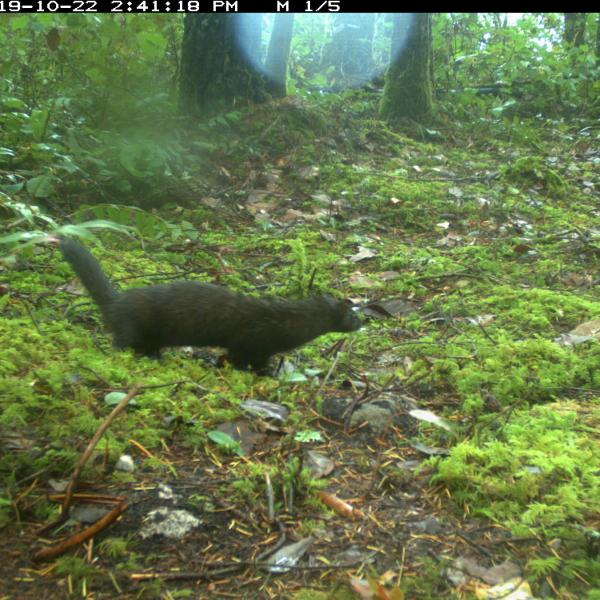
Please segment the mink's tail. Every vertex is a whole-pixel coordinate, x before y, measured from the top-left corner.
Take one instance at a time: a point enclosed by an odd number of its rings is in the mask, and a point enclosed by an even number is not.
[[[85,247],[75,240],[61,238],[58,245],[65,259],[71,266],[92,298],[100,308],[103,311],[115,300],[118,294],[103,271],[98,261]]]

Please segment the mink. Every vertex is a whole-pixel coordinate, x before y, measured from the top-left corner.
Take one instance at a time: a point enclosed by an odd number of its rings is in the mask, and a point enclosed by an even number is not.
[[[235,368],[265,372],[270,357],[277,353],[291,350],[327,332],[350,332],[361,328],[361,321],[356,315],[350,302],[323,295],[295,301],[272,297],[255,297],[234,292],[222,286],[199,282],[183,281],[129,289],[120,293],[115,289],[94,256],[76,240],[61,238],[58,244],[63,256],[73,269],[94,301],[99,306],[105,326],[112,334],[114,347],[120,349],[131,348],[138,354],[159,358],[163,347],[188,346],[217,346],[227,349],[228,358]]]

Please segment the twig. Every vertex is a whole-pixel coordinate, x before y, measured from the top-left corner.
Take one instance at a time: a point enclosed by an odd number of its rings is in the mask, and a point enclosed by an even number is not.
[[[34,554],[33,560],[37,561],[51,559],[63,553],[70,548],[80,544],[96,535],[117,519],[128,507],[127,503],[121,498],[119,503],[114,508],[95,523],[89,527],[81,531],[60,543],[43,549]]]
[[[272,567],[272,564],[265,562],[237,562],[233,563],[223,563],[221,568],[216,568],[217,562],[214,569],[198,572],[163,572],[141,573],[133,573],[129,575],[130,579],[134,581],[143,581],[159,579],[170,580],[195,580],[208,579],[221,574],[249,567]],[[286,565],[285,570],[304,571],[318,571],[342,569],[352,569],[356,568],[356,563],[343,563],[345,564],[325,565]]]
[[[122,412],[129,402],[137,393],[139,388],[136,383],[131,389],[127,395],[118,403],[98,429],[94,435],[77,463],[65,492],[65,498],[62,507],[62,511],[63,515],[68,516],[71,500],[77,480],[83,468],[87,462],[100,439],[106,430],[118,415]]]
[[[274,494],[272,485],[269,473],[265,473],[266,490],[268,506],[268,515],[269,521],[274,521],[275,517],[274,498]]]
[[[138,391],[138,386],[134,385],[130,391],[111,412],[96,432],[78,461],[74,469],[66,489],[61,514],[58,519],[46,525],[36,532],[39,536],[46,531],[65,522],[68,517],[72,498],[76,483],[81,472],[103,434],[115,418],[116,418]]]
[[[479,544],[474,541],[470,539],[465,535],[457,531],[456,530],[455,535],[456,535],[463,540],[475,548],[489,559],[493,561],[493,554]]]
[[[270,547],[261,553],[257,556],[256,561],[257,562],[263,561],[266,557],[272,555],[282,547],[284,546],[287,540],[285,528],[281,522],[276,518],[275,522],[278,526],[280,532],[280,536],[278,540],[275,545]]]
[[[28,314],[38,334],[42,335],[42,333],[36,320],[27,301],[24,301],[23,303]]]
[[[324,388],[336,367],[340,356],[340,352],[343,347],[345,340],[342,340],[337,353],[336,354],[333,362],[321,384],[317,390],[312,396],[311,401],[318,396],[319,396]]]
[[[352,415],[355,410],[359,404],[363,402],[367,398],[370,389],[368,376],[367,378],[364,374],[361,378],[365,385],[365,389],[361,395],[353,399],[349,406],[345,409],[344,414],[344,431],[348,432]]]
[[[371,471],[370,482],[362,497],[363,504],[374,488],[377,477],[382,461],[383,454],[382,449],[383,444],[380,440],[377,446],[377,453],[375,463]],[[385,439],[386,436],[389,429],[389,423],[387,424],[383,432],[381,437]]]

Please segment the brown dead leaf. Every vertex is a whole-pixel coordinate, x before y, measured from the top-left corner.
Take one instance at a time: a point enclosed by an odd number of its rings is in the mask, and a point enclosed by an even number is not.
[[[303,167],[298,170],[298,174],[301,178],[306,179],[312,179],[318,176],[320,171],[318,166],[311,165],[309,166]]]
[[[380,273],[379,276],[383,281],[389,281],[397,279],[401,277],[401,273],[391,270],[393,271],[385,271]]]
[[[250,190],[246,199],[247,203],[251,204],[255,203],[260,202],[269,195],[268,191],[261,189]]]
[[[447,247],[451,248],[457,246],[462,240],[462,236],[450,232],[445,236],[436,241],[436,246]]]
[[[572,334],[577,335],[587,335],[597,337],[600,332],[600,319],[595,319],[581,324],[571,331]]]
[[[335,234],[330,233],[323,230],[319,230],[320,235],[326,240],[331,242],[335,242],[337,239],[335,235]]]
[[[364,288],[372,288],[381,285],[380,283],[365,275],[360,272],[355,272],[350,276],[348,280],[350,284],[357,287]]]
[[[525,254],[534,249],[530,246],[526,244],[520,243],[522,244],[516,244],[513,248],[513,252],[520,255]]]
[[[211,197],[203,197],[205,198],[201,198],[200,202],[204,205],[210,208],[216,208],[220,205],[220,201],[218,199]]]
[[[313,215],[308,215],[299,210],[290,208],[285,212],[283,216],[280,217],[280,220],[285,223],[289,223],[300,220],[309,220],[313,218]]]
[[[417,310],[417,305],[411,302],[400,299],[390,299],[392,300],[373,302],[367,305],[362,312],[367,315],[380,319],[404,315]]]

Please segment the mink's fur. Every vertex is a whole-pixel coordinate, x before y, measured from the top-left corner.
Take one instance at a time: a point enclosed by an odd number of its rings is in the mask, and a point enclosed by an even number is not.
[[[186,281],[129,289],[123,292],[117,292],[92,254],[77,241],[61,238],[59,242],[60,250],[100,309],[106,326],[113,333],[113,343],[116,348],[132,348],[142,355],[158,357],[162,348],[170,346],[218,346],[227,349],[229,358],[236,368],[264,370],[272,354],[295,348],[327,332],[350,332],[360,328],[361,322],[352,309],[351,304],[325,295],[294,301],[270,297],[259,298],[236,293],[224,287],[205,283]]]

